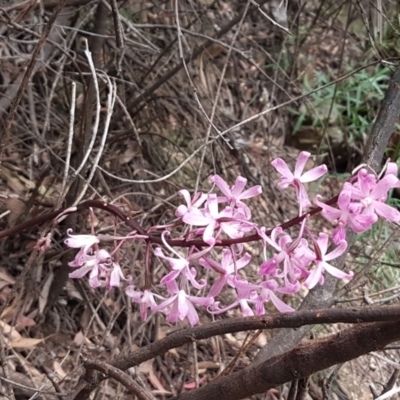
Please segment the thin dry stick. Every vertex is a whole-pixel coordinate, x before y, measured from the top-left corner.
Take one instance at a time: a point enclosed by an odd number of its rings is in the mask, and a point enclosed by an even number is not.
[[[21,100],[25,90],[28,84],[40,53],[44,45],[59,14],[66,4],[66,0],[60,0],[58,4],[45,27],[43,32],[33,52],[29,63],[26,69],[16,95],[11,103],[11,107],[6,120],[4,130],[0,134],[0,166],[2,161],[4,149],[6,145],[18,106]],[[2,10],[0,9],[0,13],[7,14]]]
[[[67,187],[68,176],[70,167],[70,162],[72,149],[72,145],[74,132],[75,114],[76,98],[76,83],[72,82],[71,104],[70,113],[70,120],[68,137],[66,157],[65,163],[64,170],[62,185],[59,198],[57,202],[57,208],[60,208],[61,206],[67,191],[66,189]]]
[[[93,178],[97,168],[104,149],[105,144],[111,119],[113,112],[115,104],[116,96],[116,83],[111,81],[107,75],[105,75],[108,83],[108,89],[109,91],[107,99],[107,109],[106,122],[105,120],[103,135],[100,144],[99,149],[94,160],[93,161],[93,165],[89,176],[85,182],[84,186],[74,202],[73,207],[80,203],[86,192]]]
[[[101,372],[106,375],[110,376],[119,382],[124,386],[132,393],[136,396],[141,400],[155,400],[155,398],[152,394],[141,387],[128,375],[124,372],[104,362],[95,360],[97,361],[85,361],[84,366],[87,370],[94,369]]]
[[[266,14],[262,9],[258,3],[253,0],[248,0],[255,6],[256,6],[260,13],[266,18],[274,25],[278,27],[288,34],[291,35],[291,33],[289,30],[278,23]]]
[[[95,119],[92,130],[92,135],[91,140],[84,156],[79,166],[73,174],[72,178],[74,178],[81,172],[85,165],[93,149],[94,144],[97,136],[99,126],[101,109],[100,94],[96,70],[93,62],[92,55],[90,51],[88,46],[88,42],[86,38],[84,38],[85,47],[86,47],[84,52],[87,58],[90,69],[92,75],[92,79],[95,91],[96,99],[96,110]]]
[[[117,95],[116,99],[117,99],[119,105],[120,105],[124,112],[131,126],[139,145],[141,146],[141,141],[139,133],[133,120],[125,105],[119,96]]]
[[[22,384],[6,378],[2,376],[0,376],[0,380],[11,384],[13,387],[17,387],[25,390],[35,392],[34,396],[36,395],[36,397],[30,397],[32,398],[32,399],[37,397],[37,395],[44,394],[48,394],[54,396],[65,397],[65,394],[59,393],[58,394],[53,392],[49,390],[42,390],[41,388],[37,388],[28,386]]]
[[[123,23],[127,25],[128,28],[137,34],[137,36],[143,40],[143,42],[147,43],[147,44],[146,48],[153,51],[154,52],[159,53],[160,49],[153,44],[146,36],[141,33],[129,19],[125,17],[118,13],[119,17],[118,17]],[[103,4],[107,7],[109,11],[113,12],[112,7],[107,1],[103,0]],[[122,31],[122,26],[121,29]]]
[[[116,0],[110,0],[115,31],[116,43],[118,48],[121,49],[124,47],[124,32],[121,23],[120,16]]]
[[[378,59],[380,59],[381,58],[379,52],[376,47],[375,42],[375,41],[371,32],[370,27],[366,13],[362,4],[360,0],[357,0],[357,3],[360,9],[360,11],[364,25],[368,34],[369,40],[372,47],[375,52]]]
[[[392,396],[396,395],[396,394],[400,393],[400,387],[396,387],[375,399],[376,400],[385,400],[393,398]]]
[[[148,97],[153,93],[160,87],[166,83],[171,78],[184,67],[183,63],[182,61],[162,76],[153,84],[131,101],[127,104],[127,108],[130,109],[139,105],[142,101]],[[185,58],[185,63],[188,63],[192,61],[213,44],[212,40],[207,40],[196,48],[192,53],[192,54]],[[219,30],[218,30],[214,36],[216,38],[220,38],[228,32],[241,20],[243,13],[235,17]],[[115,114],[114,119],[119,120],[123,114],[119,112]],[[258,4],[261,6],[269,0],[263,0]]]
[[[194,367],[195,383],[195,387],[198,388],[199,386],[199,373],[198,358],[197,345],[196,341],[193,341],[193,351]]]

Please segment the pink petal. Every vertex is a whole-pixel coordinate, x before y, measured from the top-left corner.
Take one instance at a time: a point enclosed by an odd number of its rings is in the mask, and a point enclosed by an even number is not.
[[[189,225],[200,226],[204,226],[210,223],[210,218],[203,215],[201,211],[199,209],[192,207],[182,218],[183,222],[184,222]]]
[[[371,196],[373,198],[379,201],[382,197],[386,198],[387,194],[388,191],[396,186],[398,179],[396,176],[392,175],[386,175],[384,178],[379,181],[372,191]]]
[[[383,218],[387,220],[392,222],[399,223],[400,221],[400,212],[396,209],[387,204],[378,201],[374,201],[374,208],[376,213]]]
[[[320,196],[318,194],[314,200],[317,205],[322,208],[322,215],[327,219],[330,221],[333,221],[337,219],[341,216],[342,212],[338,209],[319,201]]]
[[[67,246],[72,248],[89,247],[96,243],[99,243],[99,239],[96,236],[92,235],[73,235],[68,232],[72,231],[70,229],[66,232],[69,236],[70,237],[63,242],[67,245]]]
[[[298,196],[298,202],[301,207],[301,209],[310,207],[312,205],[308,197],[307,191],[306,191],[304,187],[300,181],[296,179],[294,182],[297,196]]]
[[[182,218],[188,211],[188,207],[184,205],[180,205],[175,212],[175,216],[178,218]]]
[[[187,309],[188,307],[187,316],[188,320],[191,326],[194,326],[198,324],[199,322],[199,318],[198,314],[193,305],[189,302],[187,302]]]
[[[214,221],[208,225],[204,231],[203,236],[203,238],[204,242],[211,246],[212,245],[215,243],[215,238],[213,237],[215,228],[216,226],[216,222]]]
[[[336,268],[329,264],[325,262],[323,264],[324,269],[330,274],[335,277],[341,279],[349,279],[353,277],[355,273],[351,272],[347,273],[337,268]]]
[[[343,254],[346,251],[347,247],[347,242],[345,241],[343,241],[339,243],[339,244],[335,249],[324,257],[324,261],[329,261],[337,258]]]
[[[328,247],[329,236],[325,233],[320,233],[317,242],[319,247],[322,254],[323,255],[325,255]]]
[[[314,181],[318,179],[324,175],[328,170],[326,166],[327,165],[321,165],[310,170],[305,173],[299,178],[302,183],[304,183]]]
[[[387,165],[385,173],[385,176],[391,174],[397,177],[398,173],[398,170],[397,163],[393,162],[389,162]]]
[[[280,299],[271,291],[270,291],[269,295],[272,302],[279,312],[285,313],[286,312],[291,312],[295,311],[294,309],[286,304]]]
[[[271,165],[284,177],[290,180],[292,180],[295,178],[294,177],[288,166],[285,161],[280,158],[277,158],[271,162]]]
[[[171,282],[177,278],[180,274],[180,271],[171,271],[165,276],[161,279],[160,283],[163,284],[167,284]]]
[[[171,313],[177,312],[179,319],[182,320],[187,316],[189,310],[188,305],[188,301],[186,297],[186,293],[182,290],[180,290],[177,297],[177,301],[174,303],[172,308]]]
[[[183,189],[178,192],[185,200],[188,208],[191,206],[191,198],[190,194],[187,189]]]
[[[231,195],[234,199],[238,199],[243,197],[239,194],[241,194],[247,183],[247,179],[243,177],[239,176],[240,177],[237,177],[235,184],[232,189]]]
[[[311,289],[315,287],[319,281],[322,275],[323,268],[321,262],[316,262],[316,265],[304,283],[304,284],[307,288]]]
[[[297,159],[295,169],[294,175],[296,178],[300,178],[301,175],[308,160],[311,155],[309,152],[304,151],[300,153]]]
[[[378,218],[375,214],[366,215],[362,214],[358,214],[354,215],[352,213],[349,217],[348,221],[351,228],[354,232],[359,233],[363,232],[369,229],[373,224],[377,222]]]
[[[254,316],[254,312],[253,311],[246,300],[240,300],[239,302],[243,316],[247,317],[250,316]]]
[[[341,210],[345,211],[349,211],[349,207],[351,199],[351,191],[347,190],[342,190],[339,196],[338,201],[338,205]]]
[[[211,193],[211,194],[208,195],[207,206],[209,212],[212,218],[218,218],[218,199],[216,194]]]
[[[229,186],[228,185],[219,175],[214,175],[214,176],[210,178],[210,181],[216,184],[221,191],[226,197],[230,198],[232,197],[232,193]]]
[[[262,188],[260,185],[256,185],[246,190],[240,195],[240,199],[246,199],[254,197],[260,195],[262,192]]]
[[[89,266],[85,265],[86,266],[82,266],[82,267],[75,270],[69,274],[69,277],[73,279],[78,279],[83,277],[89,272],[92,270],[93,266]]]
[[[342,224],[339,224],[334,230],[332,236],[334,244],[338,244],[342,241],[346,239],[346,225]]]

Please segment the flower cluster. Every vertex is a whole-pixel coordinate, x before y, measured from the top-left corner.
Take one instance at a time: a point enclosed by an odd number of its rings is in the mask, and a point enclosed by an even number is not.
[[[400,212],[385,203],[390,189],[400,186],[395,163],[388,163],[384,175],[380,178],[363,167],[345,184],[338,197],[337,208],[323,203],[318,195],[314,203],[321,208],[323,216],[337,225],[332,234],[333,248],[328,250],[330,235],[321,232],[316,237],[307,225],[308,219],[307,213],[300,218],[296,237],[292,237],[279,226],[269,231],[252,221],[251,211],[244,201],[260,195],[263,190],[258,185],[245,190],[247,180],[240,176],[231,188],[218,174],[210,180],[222,193],[196,193],[192,198],[186,189],[179,192],[186,202],[177,208],[175,215],[178,220],[170,224],[170,228],[180,227],[180,232],[186,232],[184,238],[176,238],[164,227],[152,227],[146,235],[138,235],[135,231],[125,238],[115,238],[124,242],[128,240],[144,240],[149,246],[155,237],[162,246],[153,247],[153,262],[157,259],[164,264],[165,273],[155,289],[148,285],[140,291],[137,285],[129,285],[125,288],[126,294],[139,306],[142,319],[147,318],[148,312],[164,312],[167,316],[167,321],[174,322],[187,318],[192,326],[200,321],[195,306],[203,306],[211,314],[218,314],[238,306],[244,316],[259,315],[266,313],[266,304],[271,303],[281,312],[294,311],[281,298],[281,294],[295,294],[303,287],[310,289],[324,282],[325,272],[341,279],[350,279],[354,273],[341,271],[330,263],[347,250],[346,233],[347,226],[357,233],[363,232],[376,223],[379,217],[395,223],[400,222]],[[78,268],[70,274],[70,278],[81,278],[88,273],[90,285],[94,288],[101,286],[103,279],[108,290],[111,286],[121,287],[121,280],[132,280],[124,276],[115,255],[121,244],[111,253],[99,247],[100,238],[94,235],[73,235],[69,234],[69,238],[64,241],[68,247],[80,249],[69,266]],[[278,184],[281,189],[295,188],[299,205],[299,215],[312,206],[304,184],[321,178],[327,171],[327,167],[323,165],[302,173],[311,154],[303,151],[299,156],[293,174],[283,159],[275,159],[271,165],[282,175]],[[249,236],[263,245],[264,262],[256,262],[245,249],[244,243],[249,241]],[[258,273],[251,281],[247,278],[252,273],[243,273],[248,265],[256,266]],[[229,304],[224,303],[227,289],[234,296]],[[161,236],[155,236],[150,233],[162,228]],[[147,264],[146,273],[150,271]],[[148,276],[146,282],[152,281]]]

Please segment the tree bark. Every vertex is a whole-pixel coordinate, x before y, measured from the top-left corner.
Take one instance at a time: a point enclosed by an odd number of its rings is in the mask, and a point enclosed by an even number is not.
[[[400,339],[400,324],[396,322],[386,322],[384,323],[361,324],[322,339],[309,341],[282,355],[276,356],[260,364],[220,378],[199,389],[181,394],[174,400],[239,400],[259,393],[263,393],[270,389],[290,381],[307,377],[318,371],[356,358],[371,351],[380,350],[390,343]]]

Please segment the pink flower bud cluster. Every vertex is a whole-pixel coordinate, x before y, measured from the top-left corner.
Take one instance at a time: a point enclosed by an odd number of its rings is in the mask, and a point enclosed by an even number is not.
[[[219,314],[238,306],[244,316],[259,315],[266,313],[266,304],[270,302],[282,313],[294,310],[282,301],[281,294],[295,294],[304,286],[309,289],[323,283],[326,272],[340,279],[350,279],[354,274],[337,269],[330,262],[344,253],[347,249],[346,228],[350,227],[356,233],[364,232],[377,222],[379,217],[396,223],[400,222],[400,212],[385,203],[390,189],[400,187],[396,163],[388,163],[384,175],[379,177],[362,167],[344,187],[338,198],[337,208],[324,204],[318,195],[314,201],[322,210],[322,215],[336,225],[331,238],[335,246],[332,250],[328,250],[330,235],[320,232],[316,238],[307,226],[308,216],[303,217],[299,226],[297,237],[292,237],[279,226],[267,234],[265,228],[253,222],[251,211],[244,201],[262,194],[261,186],[254,186],[245,190],[247,180],[240,176],[231,188],[219,175],[212,176],[211,181],[222,193],[196,193],[192,198],[186,189],[179,192],[187,204],[178,206],[175,215],[179,220],[169,224],[170,228],[177,227],[186,232],[183,246],[174,246],[174,232],[169,232],[163,227],[154,227],[147,231],[148,235],[139,235],[135,232],[120,239],[122,243],[129,240],[142,240],[151,245],[153,236],[149,233],[162,228],[161,239],[162,246],[153,247],[153,262],[157,259],[164,264],[165,273],[156,287],[146,287],[140,290],[134,285],[125,286],[126,293],[139,307],[142,318],[146,319],[149,312],[163,312],[170,323],[187,318],[191,326],[199,323],[199,317],[195,306],[202,306],[211,314]],[[126,279],[116,258],[120,245],[111,253],[99,247],[100,238],[94,235],[72,235],[68,232],[67,246],[80,249],[75,258],[69,265],[77,269],[70,274],[70,278],[81,278],[89,273],[89,283],[94,288],[101,286],[103,280],[107,289],[121,286],[122,280],[131,280],[131,276]],[[299,156],[293,174],[282,159],[273,160],[272,165],[282,176],[278,184],[283,189],[294,186],[299,204],[299,214],[312,206],[303,183],[317,180],[327,172],[327,167],[323,165],[302,173],[310,154],[303,151]],[[263,246],[264,262],[252,261],[252,257],[243,247],[249,235],[258,239]],[[242,273],[251,265],[258,270],[258,275],[252,282],[245,278],[252,273]],[[230,304],[225,303],[226,298],[230,298]]]

